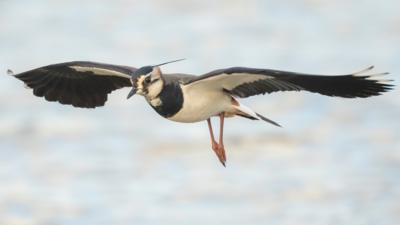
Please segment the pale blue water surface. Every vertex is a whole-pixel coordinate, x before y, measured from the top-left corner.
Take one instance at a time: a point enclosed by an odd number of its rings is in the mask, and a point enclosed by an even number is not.
[[[127,88],[111,94],[105,107],[93,110],[79,109],[47,102],[35,96],[19,81],[4,73],[8,67],[18,72],[53,63],[76,60],[87,60],[135,66],[153,64],[180,58],[188,60],[163,67],[164,71],[201,74],[214,69],[235,66],[261,67],[313,73],[336,74],[354,72],[373,64],[378,72],[390,71],[395,84],[400,84],[400,3],[394,0],[376,1],[319,1],[313,0],[291,1],[242,1],[238,0],[204,1],[132,1],[124,0],[112,1],[44,0],[40,1],[0,0],[0,150],[0,225],[57,224],[63,225],[188,224],[220,224],[373,225],[400,225],[400,95],[397,89],[382,96],[368,99],[340,99],[305,93],[281,93],[245,99],[245,103],[268,117],[282,124],[284,128],[276,128],[264,123],[239,119],[227,119],[225,140],[228,157],[227,169],[220,166],[210,147],[206,123],[186,124],[173,123],[160,117],[139,96],[126,101]]]

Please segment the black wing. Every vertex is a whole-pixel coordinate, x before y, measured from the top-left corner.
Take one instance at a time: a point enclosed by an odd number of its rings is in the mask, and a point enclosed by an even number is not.
[[[389,80],[379,80],[375,78],[381,75],[385,75],[389,73],[367,74],[364,73],[374,68],[372,66],[359,72],[345,75],[331,76],[305,74],[299,73],[275,70],[238,67],[216,70],[193,79],[186,83],[186,85],[195,86],[201,86],[206,89],[221,89],[239,97],[247,97],[260,94],[270,93],[278,91],[298,91],[303,90],[329,96],[336,96],[348,98],[361,97],[366,97],[378,95],[391,89],[393,85],[382,83]]]
[[[136,69],[132,67],[81,61],[76,61],[50,65],[42,67],[18,74],[13,76],[21,80],[29,87],[33,89],[34,95],[44,98],[49,101],[57,101],[63,104],[72,105],[76,107],[91,108],[104,105],[107,100],[107,94],[119,88],[131,86],[130,78]]]

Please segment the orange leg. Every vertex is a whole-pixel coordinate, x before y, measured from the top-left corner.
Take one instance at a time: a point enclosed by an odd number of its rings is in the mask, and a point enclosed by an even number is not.
[[[219,136],[220,134],[219,139],[219,152],[221,153],[223,162],[222,163],[225,167],[226,157],[223,141],[224,122],[224,113],[221,113],[220,116],[220,131]]]
[[[220,116],[220,130],[219,143],[216,142],[214,136],[210,118],[208,119],[207,120],[208,125],[211,139],[212,148],[216,154],[223,166],[225,166],[226,158],[226,156],[223,144],[223,133],[224,117],[224,113],[221,113]]]
[[[212,147],[213,150],[216,151],[218,144],[215,140],[213,132],[212,124],[211,123],[211,119],[209,119],[211,118],[207,119],[208,126],[210,134]]]

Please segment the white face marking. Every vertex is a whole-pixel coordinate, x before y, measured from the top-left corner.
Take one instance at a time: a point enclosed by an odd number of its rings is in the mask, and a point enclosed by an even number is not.
[[[147,96],[149,99],[153,99],[157,97],[160,93],[162,90],[164,85],[163,84],[163,80],[159,77],[155,77],[157,78],[152,78],[151,82],[147,88],[148,91]]]
[[[111,76],[109,75],[122,77],[126,78],[130,78],[130,75],[122,73],[117,71],[101,68],[92,67],[74,66],[70,66],[70,68],[76,70],[74,71],[83,72],[92,72],[97,75],[106,75]]]
[[[151,103],[151,101],[158,97],[158,96],[162,90],[164,85],[164,82],[161,76],[161,73],[154,74],[152,73],[148,73],[150,74],[140,76],[137,80],[136,82],[137,94],[145,96],[147,100]],[[156,103],[151,105],[160,104],[157,102],[153,102]]]
[[[144,95],[143,88],[143,84],[145,77],[146,76],[141,76],[137,79],[136,83],[137,85],[136,89],[137,87],[137,94],[142,95]]]

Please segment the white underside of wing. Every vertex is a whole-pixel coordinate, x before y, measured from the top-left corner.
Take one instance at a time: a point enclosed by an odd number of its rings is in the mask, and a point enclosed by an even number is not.
[[[184,98],[184,102],[181,110],[176,114],[168,119],[176,122],[191,123],[196,122],[203,121],[211,117],[216,116],[223,112],[227,115],[233,116],[237,113],[242,114],[261,120],[261,118],[250,108],[240,103],[236,98],[225,92],[221,91],[210,90],[206,91],[199,89],[185,86],[181,86],[183,92]]]
[[[113,70],[106,69],[102,68],[93,67],[75,66],[68,66],[72,69],[73,69],[78,72],[92,72],[97,75],[110,76],[116,76],[126,78],[130,79],[128,78],[132,77],[128,74],[123,73]]]
[[[200,88],[205,90],[218,89],[222,89],[231,90],[238,86],[242,84],[256,82],[254,81],[269,79],[273,79],[273,77],[272,76],[252,74],[240,73],[233,73],[231,74],[222,74],[203,79],[189,84],[188,87],[193,87]]]
[[[181,85],[184,97],[184,101],[182,109],[176,114],[168,119],[178,122],[196,122],[205,120],[222,112],[233,113],[237,110],[232,104],[232,97],[227,93],[223,89],[230,90],[244,83],[249,83],[260,80],[274,78],[269,76],[239,73],[233,74],[222,74],[194,82],[187,85]]]

